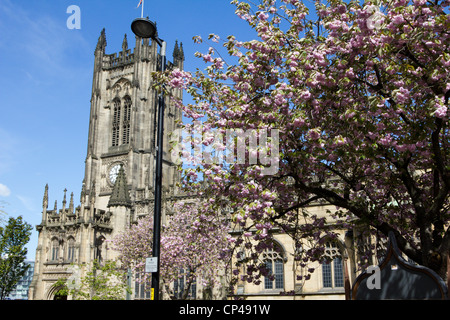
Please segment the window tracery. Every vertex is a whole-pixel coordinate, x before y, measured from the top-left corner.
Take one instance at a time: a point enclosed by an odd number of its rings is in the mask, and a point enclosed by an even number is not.
[[[68,249],[67,258],[69,262],[75,262],[75,239],[71,237],[70,237],[68,241]]]
[[[112,146],[118,146],[119,142],[120,132],[120,125],[121,107],[121,103],[119,99],[115,99],[114,102],[113,118],[112,125]]]
[[[263,260],[265,263],[266,268],[269,272],[269,276],[266,276],[264,280],[264,290],[270,290],[274,289],[283,290],[284,288],[284,257],[283,252],[279,246],[275,245],[273,249],[269,249],[265,251],[262,255]]]
[[[323,288],[339,288],[344,287],[344,279],[343,264],[342,255],[336,243],[334,242],[327,242],[325,247],[325,251],[324,253],[325,257],[324,261],[322,265],[322,272]]]
[[[58,239],[57,238],[53,238],[51,242],[51,261],[58,261],[59,257],[60,243]]]
[[[132,102],[130,97],[126,96],[123,100],[123,105],[121,99],[117,98],[113,101],[112,122],[112,141],[111,145],[114,147],[118,146],[121,144],[130,144],[131,120],[131,116]]]
[[[122,143],[125,144],[129,144],[130,138],[130,133],[131,113],[131,99],[127,96],[124,101],[124,107],[123,122],[122,126],[123,130]]]

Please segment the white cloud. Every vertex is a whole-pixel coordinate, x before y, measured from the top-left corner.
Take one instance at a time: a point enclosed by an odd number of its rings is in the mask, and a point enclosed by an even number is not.
[[[34,202],[32,198],[20,195],[17,195],[17,197],[25,208],[29,211],[36,212],[37,212],[37,209]]]
[[[0,196],[6,197],[10,196],[11,192],[9,188],[7,186],[0,183]]]

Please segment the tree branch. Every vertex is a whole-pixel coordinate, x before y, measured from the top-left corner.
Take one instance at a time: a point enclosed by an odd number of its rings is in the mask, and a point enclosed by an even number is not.
[[[314,197],[292,206],[278,213],[279,214],[275,217],[270,218],[274,221],[274,220],[282,217],[289,212],[296,209],[301,208],[307,205],[312,202],[320,199],[320,197],[318,196],[314,196]]]

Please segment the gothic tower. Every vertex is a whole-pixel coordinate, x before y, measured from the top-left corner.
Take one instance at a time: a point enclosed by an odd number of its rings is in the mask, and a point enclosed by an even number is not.
[[[154,209],[154,179],[156,151],[157,106],[157,92],[153,89],[151,73],[158,70],[162,59],[158,52],[158,45],[153,41],[136,37],[134,52],[128,48],[127,35],[123,41],[121,52],[106,55],[105,50],[107,43],[104,28],[97,42],[95,54],[90,115],[85,170],[79,206],[74,208],[72,192],[69,204],[66,208],[66,189],[64,193],[62,208],[58,210],[56,201],[54,210],[48,210],[48,184],[45,188],[43,201],[42,222],[37,227],[39,234],[34,276],[29,293],[29,299],[55,299],[58,289],[55,285],[58,279],[71,277],[70,265],[74,264],[90,266],[93,260],[107,260],[116,258],[115,250],[108,250],[108,241],[121,232],[143,215],[152,214]],[[164,127],[163,182],[163,204],[174,200],[179,196],[176,185],[179,176],[170,156],[168,134],[176,129],[176,122],[181,119],[181,111],[166,99]],[[168,62],[167,68],[183,68],[184,62],[183,48],[176,43],[172,62]],[[181,98],[182,91],[174,93]]]

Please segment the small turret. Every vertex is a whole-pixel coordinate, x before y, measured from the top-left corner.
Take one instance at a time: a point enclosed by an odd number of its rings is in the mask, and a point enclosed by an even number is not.
[[[175,46],[173,52],[173,58],[174,60],[178,58],[179,51],[178,40],[175,41]]]
[[[46,184],[44,193],[43,202],[43,208],[45,212],[48,207],[48,184]]]
[[[183,63],[185,59],[184,54],[183,46],[181,42],[179,47],[178,42],[176,39],[174,50],[173,53],[173,63],[179,67],[181,69],[183,69]]]
[[[42,220],[44,224],[47,220],[47,216],[48,202],[48,184],[46,184],[44,193],[43,202],[43,211]]]
[[[89,195],[89,203],[92,208],[95,202],[96,192],[96,183],[95,179],[92,183],[91,190],[90,188]]]
[[[114,186],[111,196],[109,200],[108,207],[119,206],[131,207],[131,202],[125,172],[121,164]]]
[[[73,200],[74,195],[72,191],[71,194],[69,205],[69,209],[68,213],[71,214],[75,213],[74,212],[74,198]]]
[[[84,205],[86,192],[85,179],[83,179],[81,192],[80,193],[80,203]]]
[[[183,47],[183,43],[181,41],[180,45],[179,54],[179,59],[182,61],[186,60],[185,59],[184,51]]]
[[[64,192],[64,194],[62,204],[62,208],[63,212],[65,210],[67,201],[66,200],[66,194],[67,190],[65,187]]]
[[[95,53],[100,52],[104,54],[107,44],[105,30],[105,28],[103,28],[102,32],[101,30],[101,34],[99,37],[95,52]]]
[[[127,36],[125,33],[122,45],[122,49],[124,53],[128,50],[128,47]]]

